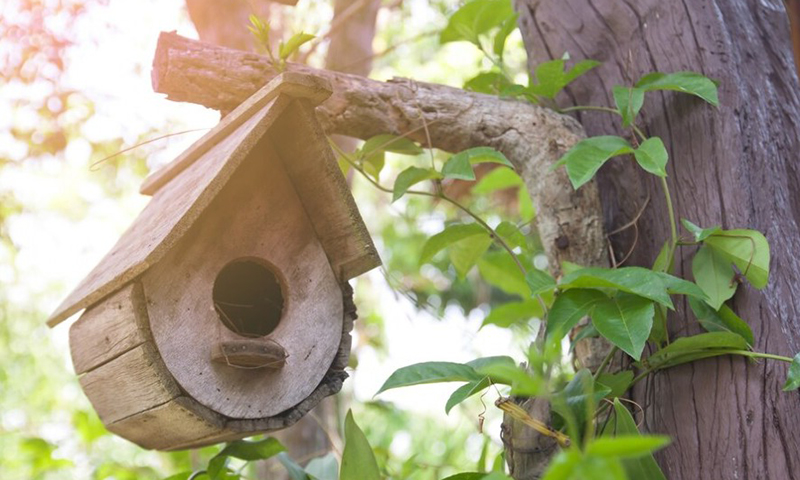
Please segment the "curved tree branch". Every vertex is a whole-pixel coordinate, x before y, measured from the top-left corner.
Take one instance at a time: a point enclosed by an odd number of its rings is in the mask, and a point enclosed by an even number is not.
[[[399,79],[382,82],[348,74],[317,69],[300,64],[289,64],[288,69],[325,77],[332,83],[334,95],[317,109],[318,116],[327,132],[365,139],[383,133],[401,135],[415,130],[409,137],[426,145],[422,114],[429,128],[431,146],[451,153],[478,146],[490,146],[504,153],[522,176],[537,208],[538,229],[553,270],[557,273],[563,260],[588,265],[603,265],[607,263],[597,189],[592,183],[575,192],[562,168],[553,173],[549,169],[565,151],[584,136],[583,130],[574,119],[535,105],[462,90],[446,86]],[[167,94],[167,99],[195,103],[228,112],[278,73],[266,57],[191,40],[172,33],[161,33],[153,65],[152,80],[155,91]]]

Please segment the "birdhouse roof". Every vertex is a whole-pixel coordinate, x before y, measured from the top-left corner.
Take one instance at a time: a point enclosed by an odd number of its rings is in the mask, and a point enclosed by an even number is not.
[[[269,157],[268,161],[282,161],[338,279],[343,282],[380,265],[380,260],[324,134],[314,115],[314,108],[331,95],[331,87],[325,79],[287,71],[275,78],[229,114],[213,129],[172,162],[146,179],[140,192],[154,197],[112,249],[46,321],[52,327],[81,310],[92,306],[140,275],[162,258],[190,228],[222,189],[259,140],[268,135],[278,158]]]

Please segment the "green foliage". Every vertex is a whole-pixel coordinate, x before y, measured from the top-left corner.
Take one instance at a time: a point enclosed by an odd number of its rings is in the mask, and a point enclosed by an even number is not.
[[[500,27],[495,44],[497,46],[504,44],[507,37],[514,28],[508,24],[516,25],[511,19],[516,17],[509,0],[470,0],[450,16],[448,23],[440,35],[441,44],[456,41],[468,41],[482,48],[480,41],[480,36],[485,34],[491,30]]]
[[[797,390],[800,386],[800,353],[798,353],[793,359],[788,370],[787,375],[787,379],[783,387],[783,391],[790,391]]]
[[[461,381],[468,382],[481,380],[484,377],[477,372],[470,365],[448,362],[423,362],[398,369],[390,376],[376,394],[379,394],[390,389],[422,384]]]
[[[489,147],[476,147],[461,152],[451,157],[444,165],[442,169],[442,175],[446,178],[471,181],[476,179],[473,167],[474,165],[484,163],[491,163],[498,164],[513,168],[513,166],[507,158],[501,153]]]
[[[685,93],[699,97],[714,106],[719,106],[717,90],[717,86],[713,81],[702,75],[694,72],[678,72],[667,74],[655,72],[644,76],[637,82],[636,87],[645,91],[670,90]]]
[[[392,201],[396,201],[406,194],[407,191],[413,186],[426,180],[441,179],[442,175],[434,170],[427,168],[420,168],[411,166],[401,172],[397,177],[394,184]]]
[[[625,139],[615,136],[599,136],[582,140],[574,146],[555,164],[554,168],[565,165],[571,182],[574,188],[578,188],[591,180],[602,165],[613,157],[627,154],[631,154],[635,151]]]
[[[575,80],[600,64],[599,62],[592,60],[585,60],[578,62],[569,70],[566,69],[566,59],[558,59],[540,63],[535,69],[535,82],[530,85],[527,90],[531,94],[553,100],[558,93]]]
[[[649,336],[652,327],[654,314],[654,303],[646,298],[639,296],[620,292],[612,298],[605,299],[597,304],[592,313],[592,322],[599,333],[613,344],[637,360],[639,359]]]
[[[257,441],[251,441],[243,440],[232,442],[226,445],[222,451],[210,460],[207,470],[207,474],[211,480],[224,479],[227,472],[226,466],[229,458],[235,458],[247,461],[264,460],[272,457],[285,450],[282,444],[276,439],[270,437],[263,440]]]
[[[526,325],[532,318],[541,318],[544,314],[541,301],[535,300],[518,301],[508,302],[493,308],[485,318],[481,326],[493,325],[505,328],[509,328],[513,326],[521,326]]]
[[[667,480],[660,468],[651,454],[647,454],[636,458],[630,458],[624,459],[622,463],[627,475],[628,479],[633,480],[641,479],[656,480]],[[627,409],[623,405],[618,398],[614,398],[614,417],[605,427],[602,435],[607,437],[620,435],[631,436],[637,436],[640,434],[635,421],[633,417]]]
[[[644,90],[640,88],[632,87],[614,86],[612,92],[615,101],[616,107],[622,118],[622,127],[628,127],[632,125],[643,105],[644,101]]]
[[[720,310],[715,310],[706,302],[701,301],[694,298],[689,298],[689,303],[691,308],[701,325],[709,332],[730,332],[741,336],[747,343],[750,346],[754,345],[754,336],[752,331],[748,324],[737,315],[726,305],[721,305]]]
[[[724,302],[731,298],[736,291],[737,284],[734,280],[735,273],[731,263],[716,250],[706,244],[697,251],[692,262],[692,270],[695,281],[708,297],[706,301],[714,310],[718,310]]]
[[[729,261],[734,263],[739,270],[755,288],[760,289],[766,287],[769,275],[770,252],[769,245],[765,237],[759,232],[752,230],[723,230],[709,236],[704,240],[704,244],[710,247],[720,254]]]
[[[284,61],[288,59],[292,54],[296,53],[301,46],[315,38],[315,35],[300,32],[291,36],[285,43],[281,42],[279,48],[279,58]]]
[[[356,423],[354,419],[351,411],[348,411],[345,419],[344,434],[345,445],[342,457],[342,461],[339,480],[380,480],[381,476],[372,448],[363,432]]]
[[[702,242],[711,235],[721,232],[721,227],[717,226],[706,228],[702,228],[685,219],[681,219],[682,223],[689,232],[693,234],[695,242]]]

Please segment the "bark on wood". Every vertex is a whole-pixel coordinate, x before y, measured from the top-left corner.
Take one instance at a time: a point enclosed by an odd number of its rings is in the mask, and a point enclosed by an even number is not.
[[[563,259],[589,265],[599,265],[605,263],[605,246],[595,185],[591,184],[576,192],[571,187],[563,169],[551,174],[549,167],[583,135],[580,126],[570,118],[541,107],[448,87],[402,79],[380,82],[357,76],[315,69],[301,65],[290,64],[288,68],[326,77],[333,85],[335,94],[316,110],[326,132],[364,138],[383,133],[406,135],[420,142],[426,142],[422,119],[429,125],[432,147],[453,152],[477,146],[491,146],[503,152],[512,162],[525,180],[538,211],[538,227],[546,251],[556,269]],[[153,66],[153,84],[156,91],[167,94],[169,99],[197,103],[220,110],[231,110],[277,73],[265,57],[206,44],[181,37],[173,33],[162,33]]]
[[[766,290],[760,292],[743,285],[733,300],[733,308],[752,326],[756,339],[755,349],[793,356],[800,348],[800,264],[795,260],[800,247],[800,170],[798,166],[800,105],[786,13],[780,0],[745,2],[729,0],[685,2],[594,0],[515,0],[531,65],[569,52],[575,58],[594,58],[605,64],[576,83],[562,99],[562,106],[575,104],[613,106],[610,90],[614,84],[629,84],[647,72],[693,70],[720,80],[720,109],[715,109],[694,98],[673,93],[651,95],[645,103],[643,127],[649,134],[662,136],[670,153],[669,182],[680,215],[702,225],[720,224],[725,228],[754,228],[764,232],[772,245],[772,278]],[[787,365],[773,362],[752,363],[738,357],[723,357],[683,366],[661,373],[635,391],[634,399],[646,407],[644,429],[673,436],[673,444],[657,456],[668,478],[675,480],[705,478],[800,479],[800,411],[797,393],[781,393]],[[647,195],[652,201],[639,222],[640,236],[631,264],[649,266],[669,233],[664,196],[653,177],[640,173],[631,162],[617,161],[602,169],[599,176],[600,195],[609,230],[628,222]],[[608,114],[591,112],[577,115],[590,135],[619,133],[619,121]],[[683,335],[697,332],[697,324],[684,308],[670,318],[670,332]],[[690,271],[691,247],[678,252],[677,273],[683,275]],[[632,237],[622,238],[616,246],[622,252],[629,248]]]

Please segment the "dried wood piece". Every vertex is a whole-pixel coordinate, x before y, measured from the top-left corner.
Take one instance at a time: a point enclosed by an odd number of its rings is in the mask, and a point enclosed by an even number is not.
[[[170,374],[165,368],[155,348],[150,343],[146,343],[83,375],[80,379],[81,386],[101,419],[106,425],[166,403],[180,395],[180,390]]]
[[[81,374],[93,369],[144,343],[147,339],[148,330],[146,308],[141,286],[138,282],[133,282],[97,306],[86,311],[70,328],[70,341],[72,361],[76,374]]]

